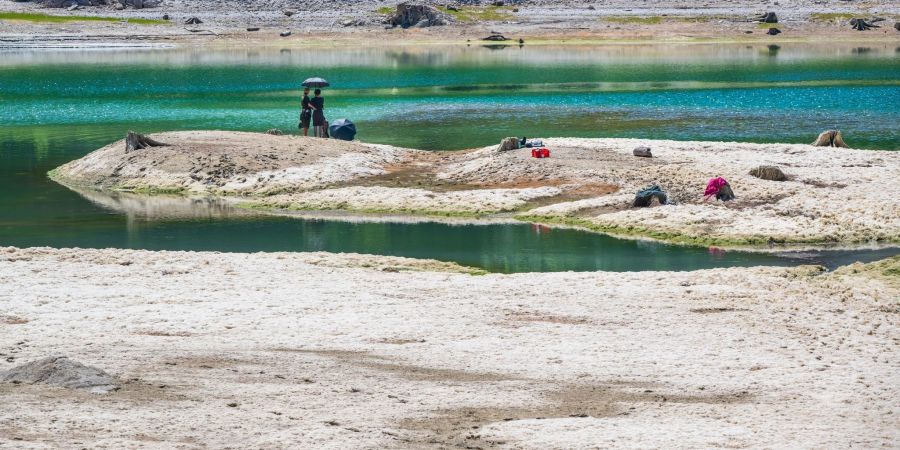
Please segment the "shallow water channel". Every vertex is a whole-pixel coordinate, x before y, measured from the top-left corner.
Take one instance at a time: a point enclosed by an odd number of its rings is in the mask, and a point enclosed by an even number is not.
[[[536,227],[526,224],[452,225],[433,223],[380,223],[249,216],[218,207],[188,216],[138,210],[77,193],[47,180],[46,171],[122,137],[128,129],[143,132],[185,129],[296,130],[298,81],[313,75],[328,77],[334,87],[326,91],[329,118],[348,117],[357,123],[361,140],[432,150],[448,150],[493,144],[505,135],[659,138],[767,142],[809,142],[824,128],[839,128],[853,147],[894,150],[900,148],[900,79],[900,47],[889,45],[737,45],[648,45],[487,48],[479,45],[413,48],[287,48],[212,50],[0,51],[0,245],[242,251],[344,251],[441,259],[501,272],[579,270],[687,270],[706,267],[813,262],[831,266],[897,254],[897,250],[772,254],[733,252],[623,240],[575,230]]]

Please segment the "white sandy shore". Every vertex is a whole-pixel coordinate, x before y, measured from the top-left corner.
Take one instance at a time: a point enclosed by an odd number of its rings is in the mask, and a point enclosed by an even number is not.
[[[483,448],[696,448],[700,447],[791,448],[894,447],[900,440],[898,330],[899,259],[822,274],[813,268],[720,269],[681,273],[562,273],[474,276],[456,273],[454,266],[397,258],[319,254],[252,254],[0,248],[0,370],[51,354],[63,354],[127,380],[123,390],[102,396],[33,385],[0,385],[0,447],[23,448],[454,448],[467,445]]]
[[[53,177],[65,183],[103,189],[174,191],[223,197],[252,206],[293,210],[345,210],[417,215],[475,215],[516,214],[520,219],[580,226],[614,234],[711,245],[736,246],[775,244],[806,245],[900,243],[900,193],[900,152],[814,147],[810,145],[620,139],[545,138],[552,151],[551,159],[531,159],[529,149],[500,152],[493,146],[478,150],[435,153],[364,143],[222,131],[193,131],[156,134],[158,140],[174,144],[125,153],[122,140],[54,170]],[[634,192],[652,183],[658,183],[677,204],[648,208],[631,208]],[[738,197],[732,202],[702,201],[706,181],[715,176],[726,177]],[[786,173],[788,181],[767,181],[750,176],[750,170],[760,165],[776,165]],[[636,158],[631,153],[636,146],[651,147],[654,158]]]

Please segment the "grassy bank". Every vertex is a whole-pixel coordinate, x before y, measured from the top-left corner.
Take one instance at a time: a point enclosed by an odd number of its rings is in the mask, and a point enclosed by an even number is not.
[[[836,244],[857,244],[871,241],[860,241],[856,242],[819,240],[794,240],[768,236],[747,236],[739,238],[724,238],[712,236],[697,236],[640,227],[627,227],[604,225],[596,223],[584,218],[563,216],[546,216],[522,214],[514,216],[516,220],[527,222],[551,225],[559,225],[575,227],[594,232],[606,234],[621,238],[636,239],[646,238],[673,244],[699,246],[711,246],[727,248],[761,248],[771,246],[826,246]],[[900,243],[900,237],[893,239],[889,239],[877,242],[885,244],[895,244]]]
[[[0,12],[0,20],[4,20],[25,21],[39,23],[56,23],[79,22],[106,22],[113,23],[126,22],[131,24],[150,25],[165,24],[170,22],[161,20],[138,18],[129,18],[125,19],[121,18],[100,16],[59,16],[39,13]]]

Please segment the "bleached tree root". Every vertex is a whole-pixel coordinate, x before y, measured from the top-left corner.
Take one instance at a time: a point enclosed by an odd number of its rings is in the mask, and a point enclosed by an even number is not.
[[[169,144],[160,142],[141,134],[135,133],[133,131],[129,131],[126,137],[126,154],[133,151],[150,147],[169,146]]]

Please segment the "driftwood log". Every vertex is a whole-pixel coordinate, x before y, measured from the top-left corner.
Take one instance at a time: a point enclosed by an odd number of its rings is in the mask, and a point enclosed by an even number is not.
[[[761,165],[750,170],[749,174],[755,177],[766,180],[777,181],[786,181],[787,177],[779,167],[775,166],[771,166]]]
[[[812,144],[813,146],[824,147],[835,147],[850,148],[843,140],[840,131],[836,130],[827,130],[822,132]]]
[[[484,41],[506,41],[510,39],[508,38],[507,38],[501,34],[496,34],[496,33],[488,36],[482,39]]]
[[[128,153],[136,150],[143,149],[148,147],[169,146],[168,144],[157,141],[147,136],[129,131],[125,140],[126,144],[126,148],[125,152]]]
[[[875,24],[871,22],[867,22],[865,19],[859,18],[854,18],[850,20],[850,24],[853,29],[860,31],[864,31],[868,30],[872,28],[881,28],[877,25],[873,25]]]
[[[650,148],[648,147],[638,147],[634,149],[633,150],[633,155],[637,157],[643,157],[652,158],[652,153]]]

